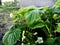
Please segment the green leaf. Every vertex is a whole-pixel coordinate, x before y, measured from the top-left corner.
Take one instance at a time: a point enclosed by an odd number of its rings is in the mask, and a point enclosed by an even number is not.
[[[55,31],[60,32],[60,23],[58,23],[57,30]]]
[[[60,45],[60,37],[56,37],[54,43],[56,45]]]
[[[53,7],[55,13],[60,13],[60,0],[58,0]]]
[[[29,27],[33,29],[38,28],[44,27],[45,26],[44,22],[39,21],[41,22],[34,22],[34,23],[29,25]]]
[[[44,43],[44,45],[60,45],[60,37],[57,37],[53,38],[48,38]]]
[[[60,6],[58,6],[54,8],[54,13],[60,13]]]
[[[14,30],[11,30],[7,31],[5,35],[4,35],[2,40],[4,45],[14,45],[18,40],[19,42],[20,36],[20,30],[18,29]]]
[[[25,14],[25,18],[27,23],[31,24],[35,22],[33,21],[39,21],[41,18],[39,12],[39,10],[34,10],[30,12]]]
[[[31,11],[32,10],[36,9],[36,7],[34,6],[30,6],[28,7],[22,8],[17,12],[23,15],[27,12]]]
[[[44,45],[54,45],[54,39],[52,38],[48,38],[44,43]]]
[[[37,10],[33,10],[25,14],[25,18],[26,22],[27,23],[29,27],[34,29],[35,28],[43,27],[44,25],[43,20],[41,20],[41,17],[40,10],[36,9]]]
[[[55,3],[54,7],[60,6],[60,0],[59,0]]]

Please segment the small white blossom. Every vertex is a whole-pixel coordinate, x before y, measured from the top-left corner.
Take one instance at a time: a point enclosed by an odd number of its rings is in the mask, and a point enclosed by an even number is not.
[[[10,17],[14,16],[12,15],[14,14],[10,13]]]
[[[36,32],[34,33],[33,34],[33,35],[37,35],[37,32]]]
[[[41,43],[43,43],[43,41],[42,37],[38,37],[37,41],[35,42],[40,44]]]

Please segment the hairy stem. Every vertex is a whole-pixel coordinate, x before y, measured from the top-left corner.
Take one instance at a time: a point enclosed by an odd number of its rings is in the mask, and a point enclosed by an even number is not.
[[[49,34],[49,37],[52,37],[52,35],[49,28],[48,27],[47,25],[46,27]]]

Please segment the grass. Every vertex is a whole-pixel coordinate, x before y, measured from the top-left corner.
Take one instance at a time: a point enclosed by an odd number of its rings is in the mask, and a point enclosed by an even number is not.
[[[15,6],[10,6],[0,5],[0,9],[9,9],[7,10],[11,9],[9,10],[14,9],[19,9],[21,7]]]

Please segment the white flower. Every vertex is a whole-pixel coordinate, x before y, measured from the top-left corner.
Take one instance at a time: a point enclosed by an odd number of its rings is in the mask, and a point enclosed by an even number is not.
[[[37,41],[35,42],[40,44],[41,43],[43,43],[43,41],[42,37],[38,37]]]
[[[34,33],[33,34],[33,35],[37,35],[37,32],[36,32]]]
[[[14,14],[10,13],[10,17],[13,17],[13,15]]]

